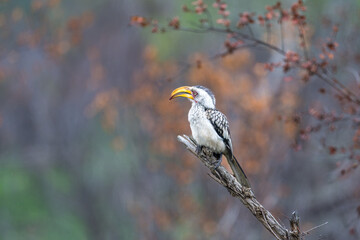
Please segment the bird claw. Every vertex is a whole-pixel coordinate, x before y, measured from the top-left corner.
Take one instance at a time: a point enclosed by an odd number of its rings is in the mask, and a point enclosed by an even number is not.
[[[215,171],[221,164],[222,160],[221,156],[214,164],[211,168],[212,171]]]
[[[196,151],[195,149],[197,155],[200,155],[203,149],[203,146],[197,145],[196,147]]]
[[[198,145],[197,144],[195,151],[197,155],[202,155],[200,154],[209,155],[212,153],[214,157],[218,158],[217,159],[213,164],[212,162],[213,166],[211,166],[211,171],[215,171],[221,164],[222,161],[221,154],[219,154],[212,152],[208,152],[207,150],[209,149],[205,148],[204,150],[204,146]]]

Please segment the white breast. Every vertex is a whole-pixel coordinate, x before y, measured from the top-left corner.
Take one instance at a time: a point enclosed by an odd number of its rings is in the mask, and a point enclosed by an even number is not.
[[[197,141],[198,145],[208,147],[212,149],[216,152],[221,153],[225,151],[225,144],[221,138],[216,132],[210,121],[206,117],[204,108],[194,103],[189,112],[188,117],[192,133],[193,138]]]

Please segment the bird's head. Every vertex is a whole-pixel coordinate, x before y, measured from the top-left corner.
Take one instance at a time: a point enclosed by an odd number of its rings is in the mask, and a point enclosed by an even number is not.
[[[187,98],[194,103],[197,103],[202,105],[207,108],[215,108],[216,101],[214,95],[208,88],[201,86],[183,86],[174,90],[171,94],[170,100],[171,100],[178,97],[183,97]]]

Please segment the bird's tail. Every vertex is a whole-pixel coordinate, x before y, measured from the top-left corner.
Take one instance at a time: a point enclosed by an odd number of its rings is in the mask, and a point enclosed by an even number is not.
[[[251,188],[251,186],[247,177],[244,171],[237,160],[233,154],[231,158],[229,156],[228,161],[230,166],[234,174],[236,179],[240,182],[241,185],[247,187],[247,188]],[[232,160],[229,160],[230,159]]]

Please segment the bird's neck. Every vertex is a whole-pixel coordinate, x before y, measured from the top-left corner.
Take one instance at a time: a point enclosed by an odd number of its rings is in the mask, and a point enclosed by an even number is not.
[[[192,101],[192,108],[197,108],[205,110],[210,109],[215,109],[215,107],[212,103],[211,105],[209,104],[205,104],[207,105],[198,102]]]

